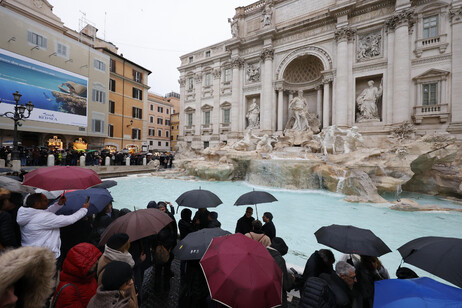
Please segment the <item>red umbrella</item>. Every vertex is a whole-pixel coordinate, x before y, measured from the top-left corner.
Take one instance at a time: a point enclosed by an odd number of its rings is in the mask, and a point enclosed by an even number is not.
[[[230,307],[237,308],[249,307],[250,308],[258,308],[275,307],[281,305],[282,299],[282,272],[266,248],[260,243],[239,233],[235,234],[214,238],[200,262],[202,268],[206,278],[212,299]]]
[[[125,233],[129,235],[129,239],[131,242],[151,235],[156,234],[173,220],[165,213],[157,209],[143,209],[128,213],[112,222],[106,229],[101,236],[101,239],[99,243],[100,246],[104,245],[113,234],[118,233]]]
[[[23,185],[25,185],[43,189],[48,191],[76,189],[85,189],[103,182],[95,171],[81,167],[69,166],[51,166],[53,167],[39,168],[34,170],[26,174],[24,177]]]

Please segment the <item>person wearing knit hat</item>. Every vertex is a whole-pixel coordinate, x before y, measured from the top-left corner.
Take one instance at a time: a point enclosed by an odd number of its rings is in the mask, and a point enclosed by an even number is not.
[[[91,308],[110,307],[137,307],[137,303],[135,303],[131,297],[131,290],[134,286],[133,279],[133,271],[130,265],[125,262],[119,261],[112,261],[106,265],[104,272],[102,275],[102,285],[98,287],[96,294],[90,301],[87,307]]]
[[[98,280],[98,285],[102,285],[102,278],[106,270],[107,265],[112,261],[121,261],[126,263],[132,268],[134,267],[135,263],[132,256],[129,252],[130,245],[129,236],[125,233],[116,233],[111,236],[107,242],[105,246],[104,252],[98,263],[98,268],[97,272]],[[131,285],[131,291],[132,289],[131,295],[132,301],[137,305],[134,307],[138,307],[137,297],[134,285]]]

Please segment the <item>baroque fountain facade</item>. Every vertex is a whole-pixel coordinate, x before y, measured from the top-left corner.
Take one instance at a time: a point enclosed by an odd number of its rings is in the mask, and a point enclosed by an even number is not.
[[[313,1],[267,0],[236,8],[236,15],[229,19],[232,37],[225,41],[181,56],[180,76],[181,106],[180,130],[178,163],[186,173],[203,178],[219,180],[247,179],[250,183],[297,189],[326,189],[346,194],[349,201],[385,202],[377,192],[407,190],[462,198],[461,173],[462,104],[458,98],[462,96],[462,32],[461,1],[453,1],[343,1],[335,0]]]

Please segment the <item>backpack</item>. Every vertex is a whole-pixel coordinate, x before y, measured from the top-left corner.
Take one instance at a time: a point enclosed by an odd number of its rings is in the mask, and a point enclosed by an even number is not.
[[[311,277],[307,279],[307,280],[303,289],[300,293],[301,297],[299,307],[303,308],[307,307],[318,308],[325,308],[336,307],[336,303],[335,296],[329,287],[327,282],[323,279],[316,277]]]
[[[162,245],[157,245],[155,249],[154,260],[156,264],[163,264],[167,263],[170,257],[170,252]]]

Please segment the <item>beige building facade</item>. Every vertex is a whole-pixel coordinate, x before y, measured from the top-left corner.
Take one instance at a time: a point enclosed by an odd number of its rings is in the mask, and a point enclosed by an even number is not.
[[[340,0],[306,1],[285,0],[262,0],[236,9],[234,17],[230,18],[231,38],[219,43],[181,56],[180,77],[180,141],[197,149],[224,141],[235,141],[241,139],[246,128],[252,127],[254,134],[283,134],[293,117],[291,103],[301,90],[301,96],[307,103],[308,112],[320,122],[321,129],[333,125],[344,128],[358,126],[361,133],[368,135],[387,135],[397,126],[407,121],[414,124],[419,134],[438,131],[451,133],[462,139],[462,1],[458,0],[395,0],[344,1]]]
[[[46,146],[57,145],[64,148],[72,147],[76,142],[88,149],[99,149],[103,147],[106,134],[108,95],[109,65],[109,56],[102,54],[93,48],[98,43],[96,39],[96,28],[90,26],[78,32],[65,27],[63,23],[52,11],[52,7],[47,1],[17,0],[5,0],[0,2],[0,84],[0,113],[11,111],[14,103],[12,93],[18,90],[22,95],[20,103],[24,104],[31,100],[35,107],[30,116],[19,129],[19,139],[24,146]],[[4,117],[0,119],[0,140],[2,144],[7,143],[13,139],[13,121]]]
[[[168,98],[154,93],[149,93],[148,96],[147,121],[147,135],[148,151],[153,152],[168,152],[171,148],[171,131],[170,126],[171,116],[173,113],[173,105]]]

